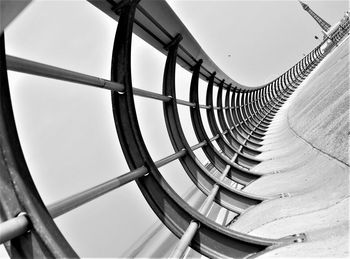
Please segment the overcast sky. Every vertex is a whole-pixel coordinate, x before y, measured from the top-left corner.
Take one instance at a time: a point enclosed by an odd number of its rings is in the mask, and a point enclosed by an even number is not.
[[[129,171],[119,146],[113,119],[109,92],[75,84],[10,72],[9,77],[16,121],[23,149],[31,172],[45,203],[48,204]],[[318,44],[315,35],[321,36],[320,27],[301,7],[297,1],[173,1],[169,3],[210,57],[229,75],[242,84],[260,85],[273,79],[293,65]],[[5,33],[7,54],[29,59],[108,79],[110,78],[110,62],[114,36],[117,24],[110,18],[85,1],[34,1],[8,28]],[[104,257],[118,257],[157,219],[144,200],[136,185],[132,183],[58,218],[56,222],[70,243],[81,256]],[[137,110],[143,135],[154,161],[173,153],[164,124],[161,102],[137,98]],[[134,36],[132,54],[133,86],[161,93],[162,79],[165,57]],[[331,24],[338,22],[349,7],[347,1],[306,1],[312,9]],[[160,169],[181,194],[191,185],[177,161]],[[188,100],[190,75],[178,68],[177,80],[178,98]],[[181,119],[190,144],[195,145],[197,141],[189,126],[190,118],[187,107],[180,107]]]

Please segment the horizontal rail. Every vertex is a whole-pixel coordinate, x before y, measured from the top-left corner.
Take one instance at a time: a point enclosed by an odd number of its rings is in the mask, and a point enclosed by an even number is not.
[[[199,108],[206,109],[210,109],[213,108],[209,105],[201,105],[200,103]]]
[[[132,171],[126,173],[122,175],[83,191],[47,206],[48,210],[53,218],[55,218],[68,212],[111,191],[116,189],[132,181],[137,179],[142,176],[147,174],[148,172],[147,168],[143,166]],[[180,150],[180,151],[159,160],[154,163],[159,168],[175,160],[180,158],[186,154],[186,150]],[[192,150],[195,150],[207,144],[203,141],[191,147]]]
[[[188,227],[173,251],[170,257],[171,258],[181,258],[185,251],[188,247],[194,236],[197,230],[200,226],[197,222],[193,221],[192,220],[190,224]],[[204,201],[198,211],[204,215],[208,214],[208,213],[216,195],[217,195],[219,189],[219,185],[215,184],[214,185],[212,189]],[[220,181],[223,181],[224,179],[227,175],[229,171],[231,165],[227,165],[224,171],[220,177]],[[237,155],[236,153],[235,156],[230,161],[234,161]]]
[[[53,219],[68,212],[82,205],[103,195],[124,185],[144,175],[148,172],[146,167],[140,167],[135,170],[131,171],[120,176],[98,185],[73,195],[60,201],[54,203],[46,207]]]
[[[88,0],[118,21],[120,13],[121,20],[118,26],[115,48],[112,58],[112,81],[40,63],[11,56],[5,56],[4,37],[1,37],[1,107],[3,131],[1,137],[6,141],[1,141],[2,150],[9,150],[3,154],[3,162],[10,173],[8,177],[9,183],[16,182],[18,188],[13,188],[13,197],[5,192],[5,216],[15,215],[19,208],[27,208],[28,217],[22,214],[0,224],[0,241],[5,242],[25,233],[31,227],[32,237],[25,236],[21,242],[14,242],[14,252],[18,246],[25,252],[32,249],[29,245],[42,246],[46,256],[51,257],[48,251],[57,257],[73,257],[75,253],[66,242],[47,213],[34,185],[30,180],[30,174],[23,157],[14,122],[8,86],[6,65],[10,70],[92,86],[112,91],[113,111],[119,137],[123,151],[128,152],[125,157],[131,171],[46,207],[52,216],[56,217],[123,185],[139,178],[149,173],[148,178],[140,178],[138,183],[141,190],[157,214],[175,233],[183,230],[183,222],[187,222],[199,229],[200,233],[194,245],[210,257],[229,250],[225,255],[235,254],[237,249],[246,254],[246,248],[241,246],[242,241],[248,243],[252,254],[261,251],[266,247],[276,243],[276,240],[261,239],[230,232],[213,224],[197,211],[186,208],[186,203],[182,200],[178,200],[175,192],[170,188],[165,188],[156,176],[158,168],[191,153],[187,146],[175,153],[155,162],[151,158],[143,142],[132,100],[133,94],[166,102],[172,101],[178,104],[206,109],[227,109],[227,107],[215,107],[187,101],[164,95],[136,88],[132,88],[129,62],[130,50],[128,45],[131,41],[132,29],[131,25],[135,24],[135,33],[166,55],[167,50],[163,47],[174,41],[174,36],[181,32],[182,44],[176,57],[185,69],[190,70],[201,58],[204,62],[199,72],[201,78],[206,79],[215,72],[218,77],[213,77],[216,84],[225,79],[226,89],[232,89],[232,82],[235,88],[247,89],[247,86],[240,85],[223,73],[202,49],[169,6],[165,0],[151,1],[143,1],[136,7],[138,1],[108,0]],[[271,99],[279,107],[290,93],[289,84],[293,72],[289,71],[263,87],[272,88],[272,95],[267,98],[266,102]],[[265,110],[259,109],[251,115],[249,104],[245,104],[240,107],[248,107],[238,114],[238,120],[242,130],[242,136],[249,132],[244,143],[251,137],[257,139],[256,131],[262,120],[254,127],[255,123],[244,123],[250,119],[260,119],[255,114],[259,112],[259,117],[265,114]],[[303,79],[317,64],[321,55],[317,51],[297,64],[303,64],[299,67]],[[217,181],[200,211],[207,212],[220,187]],[[238,93],[237,103],[247,102],[246,93],[258,87]],[[192,150],[211,144],[206,136],[206,140],[191,147]],[[137,9],[136,19],[131,19],[129,2]],[[226,176],[231,167],[238,167],[228,163],[219,181]],[[210,141],[222,137],[217,134]],[[234,162],[225,157],[224,161]],[[236,160],[237,152],[231,160]],[[188,222],[194,218],[197,222]],[[213,242],[207,240],[211,238],[215,238]],[[33,237],[34,242],[27,242]],[[244,147],[240,145],[238,152]],[[192,229],[193,237],[196,229]],[[228,129],[222,134],[228,134]],[[123,134],[129,131],[133,134]],[[28,221],[33,219],[33,225]],[[220,238],[225,242],[219,243]],[[123,22],[129,26],[122,26]],[[168,209],[162,205],[167,204]],[[300,74],[294,73],[294,77]],[[232,242],[238,243],[232,246]]]
[[[135,88],[133,88],[133,93],[136,95],[140,96],[154,99],[159,100],[166,102],[170,101],[173,98],[169,96],[166,96],[156,93],[141,89]]]
[[[196,104],[194,103],[190,103],[192,102],[177,99],[176,102],[178,104],[180,104],[192,107],[196,107]]]
[[[154,1],[141,1],[138,6],[136,11],[134,27],[134,33],[140,37],[163,54],[168,54],[164,48],[180,31],[183,39],[179,47],[177,63],[179,64],[187,70],[191,72],[192,66],[196,64],[197,60],[202,59],[204,62],[200,72],[200,77],[205,80],[215,71],[216,73],[216,78],[215,83],[219,83],[223,79],[225,79],[225,87],[232,85],[237,86],[243,89],[256,89],[261,87],[250,87],[242,85],[237,82],[224,73],[206,53],[174,12],[166,1],[156,1],[156,5]],[[115,13],[111,4],[106,1],[92,0],[87,1],[118,22],[119,16]]]
[[[155,165],[158,167],[156,168],[160,168],[160,167],[165,165],[179,158],[180,158],[186,154],[186,150],[184,149],[183,149],[179,151],[174,154],[160,160],[156,162],[155,161]]]
[[[219,138],[221,136],[218,134],[216,135],[211,138],[210,137],[210,141],[213,141]],[[228,131],[227,131],[225,132],[221,133],[224,134],[228,133]]]
[[[24,59],[8,55],[6,55],[6,59],[7,67],[9,70],[40,76],[67,81],[75,83],[84,84],[100,88],[103,88],[115,91],[124,92],[124,85],[104,79],[64,69],[57,67],[44,64],[37,62]]]
[[[25,215],[19,214],[20,215],[16,217],[0,223],[0,244],[2,244],[27,232],[29,228],[29,223],[28,219]]]
[[[12,71],[30,74],[49,78],[71,82],[95,87],[120,92],[124,92],[124,85],[104,79],[81,73],[37,62],[9,55],[6,54],[7,68]],[[138,96],[154,99],[166,102],[170,101],[172,97],[133,87],[134,94]],[[176,103],[182,105],[193,107],[197,104],[180,99],[176,99]],[[203,108],[208,109],[211,107],[204,105],[199,105]]]
[[[25,59],[7,55],[6,58],[8,69],[14,71],[45,77],[87,85],[114,91],[123,92],[125,87],[121,84],[104,79],[61,68]],[[137,88],[133,88],[134,94],[138,96],[160,100],[166,102],[170,101],[173,98],[170,96],[165,96],[160,94],[145,90]],[[192,107],[196,107],[196,104],[185,100],[177,99],[176,102],[178,104]],[[213,108],[215,110],[228,109],[229,107],[220,107],[204,105],[199,104],[199,107],[205,109],[209,109]],[[230,107],[231,109],[240,108],[248,104],[237,107]]]
[[[174,38],[180,32],[183,39],[179,45],[178,55],[177,63],[190,72],[199,59],[203,59],[203,64],[200,69],[200,76],[203,80],[207,80],[214,71],[216,74],[214,82],[217,86],[224,78],[224,88],[232,88],[233,86],[239,89],[250,90],[260,89],[272,84],[276,79],[266,84],[259,86],[246,86],[237,82],[222,71],[201,47],[176,14],[165,0],[158,0],[156,4],[152,1],[141,1],[138,6],[136,11],[134,27],[134,33],[140,37],[163,54],[168,54],[165,48]],[[115,12],[113,7],[117,7],[120,2],[119,0],[111,1],[87,0],[89,2],[114,20],[119,21],[119,16]],[[288,71],[279,76],[281,77],[288,72]]]
[[[193,237],[200,226],[200,224],[195,221],[191,221],[185,232],[176,246],[169,257],[170,258],[181,258],[184,252],[189,246],[193,238]]]
[[[206,145],[208,143],[205,141],[203,141],[191,147],[192,151],[193,151]],[[211,141],[213,141],[212,139]]]
[[[101,88],[104,88],[121,92],[124,92],[124,86],[121,84],[113,82],[103,79],[55,67],[46,65],[43,68],[40,63],[21,59],[21,60],[26,62],[21,64],[16,62],[15,66],[12,66],[11,58],[19,60],[19,58],[9,56],[11,60],[8,60],[8,68],[11,70],[44,76],[68,81],[78,83],[86,84]],[[183,37],[188,37],[188,40],[182,42],[186,42],[187,47],[183,46],[180,46],[182,50],[189,49],[197,49],[202,56],[204,61],[207,61],[207,68],[203,63],[202,69],[206,71],[216,71],[216,74],[228,79],[224,81],[228,82],[228,81],[232,80],[236,88],[238,86],[242,89],[256,89],[262,87],[246,87],[235,82],[220,70],[200,47],[198,43],[193,38],[186,28],[171,9],[168,4],[162,1],[159,1],[158,5],[163,7],[166,12],[170,12],[172,17],[178,24],[173,24],[171,29],[182,28],[182,30],[176,30],[179,31],[185,32]],[[119,18],[114,12],[110,10],[110,6],[107,2],[91,0],[87,0],[90,2],[101,10],[115,19],[118,20]],[[154,15],[161,20],[165,17],[159,17],[161,12],[157,6],[154,11],[154,6],[149,5],[146,1],[140,3],[144,12],[152,12],[150,16]],[[161,95],[138,89],[137,91],[135,88],[137,95],[167,101],[170,99]],[[150,42],[149,37],[146,41],[162,52],[165,53],[163,49],[163,45],[161,50],[159,46],[155,46]],[[178,101],[179,104],[194,106],[194,104],[184,101]],[[147,32],[143,31],[141,37],[146,37]],[[29,67],[36,67],[35,71],[30,71]],[[140,34],[140,28],[135,31],[136,34]],[[167,32],[168,39],[172,32]],[[195,59],[191,58],[191,64]],[[163,35],[166,31],[164,27]],[[28,66],[30,61],[32,66]],[[189,53],[190,52],[186,51],[188,57]],[[204,106],[202,107],[207,109],[209,108]],[[205,79],[208,77],[203,77],[201,78]],[[222,72],[221,75],[218,71]],[[226,84],[228,87],[230,84]]]

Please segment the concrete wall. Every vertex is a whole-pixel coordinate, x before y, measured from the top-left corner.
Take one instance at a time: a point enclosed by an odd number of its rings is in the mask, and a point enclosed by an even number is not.
[[[272,198],[244,212],[231,227],[231,229],[253,235],[271,238],[280,238],[290,235],[300,233],[306,233],[306,241],[272,249],[258,258],[323,257],[349,257],[349,181],[348,150],[349,118],[349,76],[348,45],[348,40],[330,54],[309,77],[305,82],[304,81],[277,113],[265,137],[261,149],[263,153],[258,157],[265,160],[253,169],[267,174],[247,186],[244,191],[258,195],[272,195],[280,193],[285,193],[284,198]],[[276,174],[269,174],[273,168]]]
[[[290,126],[295,132],[298,135],[316,148],[339,160],[349,165],[349,154],[348,150],[349,144],[349,84],[349,38],[330,56],[319,70],[313,75],[312,79],[301,90],[298,97],[291,106],[289,112],[289,118]]]

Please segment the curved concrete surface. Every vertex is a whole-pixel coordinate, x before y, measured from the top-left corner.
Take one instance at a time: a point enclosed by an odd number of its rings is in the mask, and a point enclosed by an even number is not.
[[[343,44],[333,51],[295,92],[283,106],[275,117],[269,129],[263,142],[262,153],[258,157],[266,160],[253,169],[268,173],[273,168],[274,174],[267,174],[245,188],[248,192],[261,195],[284,194],[282,198],[266,201],[245,212],[231,225],[232,229],[259,236],[274,238],[300,233],[307,233],[307,242],[297,243],[268,251],[259,258],[282,257],[342,257],[349,256],[349,170],[348,147],[349,121],[349,95],[348,91],[349,81],[349,40],[346,40]]]
[[[290,125],[297,134],[315,147],[349,165],[349,156],[348,152],[349,140],[349,87],[350,83],[349,72],[349,40],[347,40],[332,56],[321,68],[310,82],[303,88],[299,98],[293,104],[290,109],[289,116]]]

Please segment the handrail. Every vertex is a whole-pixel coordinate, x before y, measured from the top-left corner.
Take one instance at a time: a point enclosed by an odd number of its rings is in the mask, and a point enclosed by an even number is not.
[[[0,188],[0,194],[5,198],[0,200],[1,226],[4,229],[2,243],[16,238],[16,242],[11,242],[15,258],[21,253],[27,257],[77,257],[76,253],[60,232],[52,219],[129,182],[135,180],[152,209],[169,229],[181,239],[173,255],[179,258],[189,244],[193,247],[209,257],[246,257],[260,252],[269,247],[287,244],[305,239],[303,234],[290,236],[280,239],[260,238],[230,230],[209,220],[205,215],[214,202],[239,214],[265,199],[278,197],[263,197],[250,194],[240,188],[236,189],[226,184],[225,180],[244,185],[260,177],[261,173],[249,168],[249,163],[256,164],[262,161],[253,158],[259,152],[258,148],[266,130],[278,110],[303,80],[344,36],[349,31],[349,21],[344,22],[342,29],[338,29],[324,41],[301,60],[280,76],[263,86],[251,87],[241,85],[229,77],[210,59],[170,7],[164,0],[145,1],[133,0],[87,0],[92,4],[119,22],[112,55],[112,79],[108,80],[16,57],[6,56],[4,36],[1,36],[0,49],[0,71],[1,75],[0,96],[0,166],[1,180],[7,188]],[[57,79],[111,90],[113,113],[118,135],[123,152],[130,171],[124,174],[46,207],[37,191],[26,163],[17,133],[12,107],[7,76],[9,70]],[[153,161],[144,142],[138,123],[134,101],[136,95],[163,101],[163,106],[167,128],[175,153],[157,161]],[[167,56],[163,80],[163,94],[156,93],[132,87],[130,62],[131,42],[133,32]],[[207,196],[201,208],[197,210],[189,206],[164,179],[158,168],[177,159],[179,159],[191,179]],[[175,68],[176,62],[192,73],[190,101],[175,98]],[[189,106],[194,127],[199,143],[190,148],[182,130],[177,110],[177,104]],[[204,150],[212,168],[222,174],[218,177],[210,174],[209,170],[200,163],[193,150],[201,148]],[[198,102],[198,78],[209,81],[205,105]],[[210,126],[214,137],[209,138],[202,124],[199,108],[206,109]],[[214,107],[212,87],[215,83],[219,88]],[[225,108],[222,104],[223,90],[226,89]],[[217,142],[219,148],[215,147],[213,141]],[[239,160],[245,160],[245,164],[240,164]],[[241,154],[249,150],[249,155]],[[217,120],[214,111],[219,115]]]
[[[180,31],[183,39],[179,46],[177,63],[190,72],[199,59],[203,59],[203,64],[200,69],[200,79],[207,80],[213,72],[217,72],[214,81],[214,85],[218,85],[222,80],[226,80],[223,85],[225,88],[233,86],[239,89],[252,90],[256,90],[273,84],[277,79],[259,86],[248,86],[241,84],[230,77],[223,71],[218,66],[206,53],[192,35],[176,14],[165,0],[156,0],[152,1],[141,1],[136,10],[135,16],[134,33],[144,40],[149,44],[165,55],[167,54],[165,48]],[[104,1],[96,0],[86,0],[106,14],[118,22],[119,17],[114,10],[124,0],[108,0]],[[323,45],[326,41],[326,39],[318,45]],[[289,71],[282,73],[278,79]]]
[[[179,47],[177,63],[187,70],[190,71],[199,59],[203,59],[203,64],[200,71],[200,78],[206,81],[215,70],[216,76],[214,82],[217,86],[224,78],[225,82],[224,87],[228,87],[230,84],[239,88],[242,89],[252,90],[261,88],[267,85],[266,84],[259,86],[247,86],[239,83],[230,77],[209,57],[176,14],[165,0],[155,0],[153,1],[141,1],[136,11],[135,18],[134,33],[161,52],[166,55],[165,46],[175,37],[177,33],[181,32],[183,39]],[[106,14],[118,22],[119,18],[112,9],[113,5],[117,6],[122,0],[107,1],[93,0],[86,0]]]

